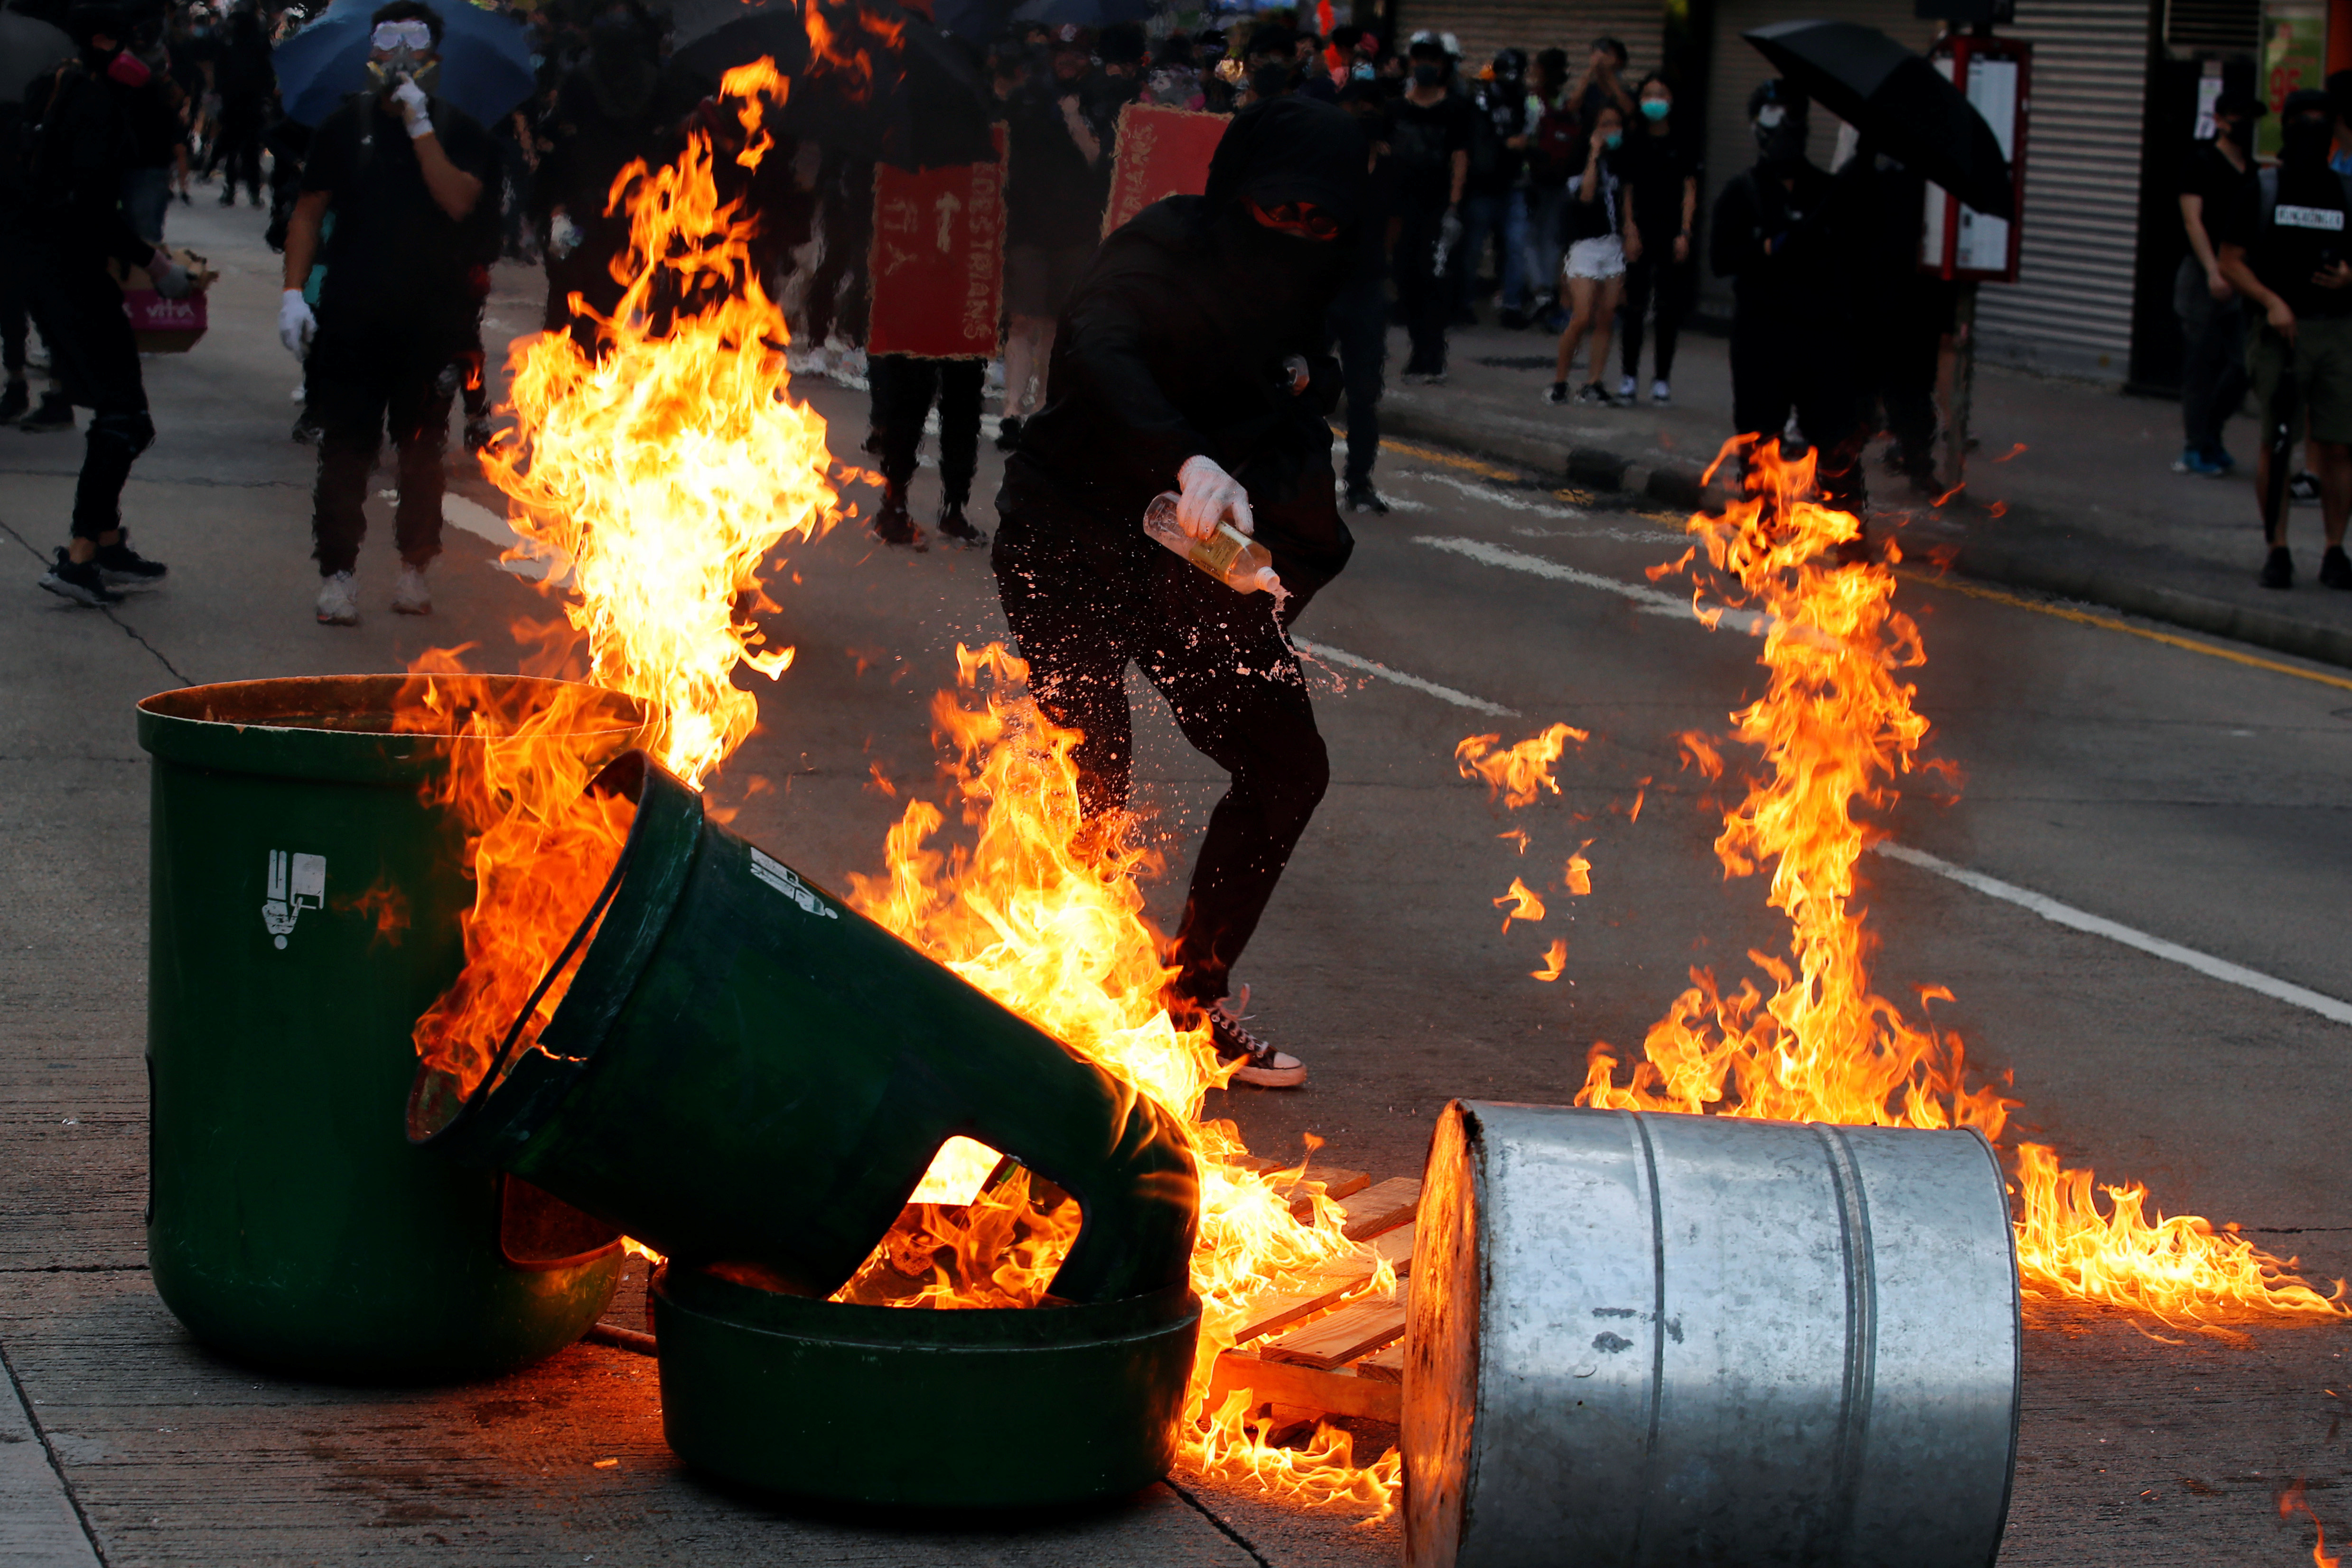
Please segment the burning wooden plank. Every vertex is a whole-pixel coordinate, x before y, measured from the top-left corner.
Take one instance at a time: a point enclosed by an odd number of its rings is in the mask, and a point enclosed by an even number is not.
[[[1266,1344],[1259,1353],[1263,1360],[1334,1370],[1402,1339],[1406,1324],[1406,1301],[1402,1292],[1395,1298],[1378,1298],[1349,1303],[1325,1316],[1291,1330]]]
[[[1311,1194],[1305,1189],[1305,1184],[1320,1184],[1323,1196],[1338,1201],[1362,1193],[1372,1184],[1368,1173],[1351,1170],[1309,1166],[1302,1173],[1276,1159],[1264,1156],[1243,1156],[1225,1162],[1231,1165],[1268,1178],[1268,1185],[1288,1200],[1295,1214],[1304,1221],[1311,1215]],[[1276,1173],[1289,1173],[1276,1177]]]
[[[1349,1239],[1361,1240],[1382,1234],[1412,1220],[1416,1215],[1422,1184],[1418,1178],[1391,1178],[1350,1195],[1340,1205],[1347,1217],[1344,1233]]]
[[[1265,1361],[1245,1352],[1230,1352],[1220,1357],[1206,1405],[1213,1411],[1235,1389],[1248,1389],[1255,1403],[1395,1423],[1401,1419],[1402,1392],[1400,1384],[1302,1365]]]

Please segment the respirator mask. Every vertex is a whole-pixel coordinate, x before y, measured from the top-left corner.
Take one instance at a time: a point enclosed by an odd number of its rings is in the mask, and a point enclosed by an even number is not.
[[[409,80],[429,94],[435,89],[439,67],[429,26],[422,20],[407,19],[376,24],[371,37],[372,56],[367,67],[372,80],[379,91],[387,91]]]

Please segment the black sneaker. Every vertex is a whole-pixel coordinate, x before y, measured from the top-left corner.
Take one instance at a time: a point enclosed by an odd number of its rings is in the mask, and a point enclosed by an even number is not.
[[[100,607],[119,603],[121,596],[108,588],[96,561],[77,563],[70,561],[68,552],[61,547],[57,550],[55,563],[39,581],[39,585],[47,590],[88,607]]]
[[[913,523],[902,497],[886,497],[870,527],[873,536],[881,542],[895,547],[908,548],[919,552],[927,550],[928,546],[921,533]]]
[[[2318,581],[2326,587],[2338,590],[2352,590],[2352,562],[2341,546],[2330,546],[2325,551],[2317,574]]]
[[[164,564],[142,556],[129,546],[126,530],[117,543],[99,545],[95,562],[103,582],[110,589],[133,591],[159,586],[169,572]]]
[[[2321,500],[2319,481],[2315,476],[2307,472],[2296,472],[2291,478],[2288,489],[2292,500],[2298,504],[2314,504]]]
[[[17,421],[27,412],[30,405],[29,390],[26,382],[20,377],[8,380],[4,389],[0,389],[0,423]]]
[[[323,436],[323,426],[307,407],[291,427],[290,437],[295,443],[309,446],[317,446]]]
[[[1205,1016],[1221,1063],[1241,1062],[1231,1080],[1268,1089],[1300,1087],[1306,1079],[1307,1070],[1301,1062],[1253,1034],[1244,1026],[1249,990],[1244,986],[1239,999],[1222,998],[1206,1008]]]
[[[1370,483],[1349,487],[1345,502],[1349,512],[1386,515],[1391,509],[1378,494]]]
[[[1556,381],[1549,385],[1544,395],[1545,403],[1555,405],[1565,405],[1570,401],[1568,384],[1565,381]]]
[[[2286,546],[2272,546],[2259,576],[2259,584],[2265,588],[2284,590],[2292,587],[2294,574],[2292,554]]]
[[[62,393],[51,391],[44,394],[38,405],[18,421],[18,428],[33,434],[73,430],[76,426],[76,418],[72,405]]]
[[[1596,381],[1588,384],[1577,394],[1575,401],[1581,405],[1605,407],[1616,406],[1615,400],[1602,384]]]
[[[1006,416],[1000,422],[1000,430],[995,442],[998,451],[1009,454],[1018,449],[1024,420],[1021,416]]]
[[[971,522],[966,515],[964,502],[950,501],[943,505],[936,523],[936,530],[944,538],[970,548],[977,548],[988,544],[988,535]]]

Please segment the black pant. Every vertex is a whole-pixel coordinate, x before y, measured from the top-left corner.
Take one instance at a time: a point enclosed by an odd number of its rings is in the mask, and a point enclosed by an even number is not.
[[[1862,370],[1852,344],[1832,331],[1777,320],[1757,321],[1758,312],[1743,306],[1735,311],[1729,351],[1736,430],[1778,439],[1793,411],[1804,439],[1816,451],[1816,484],[1826,505],[1861,516],[1868,500],[1861,457],[1869,433]]]
[[[93,409],[73,509],[71,529],[74,537],[93,540],[121,526],[120,498],[134,460],[154,439],[137,349],[120,290],[108,275],[101,257],[39,247],[30,258],[31,304],[50,352],[54,376],[72,404]]]
[[[421,331],[411,322],[339,326],[329,311],[305,363],[310,410],[322,428],[314,499],[314,554],[323,576],[352,569],[367,528],[362,505],[387,424],[398,454],[399,499],[395,513],[395,541],[403,562],[421,567],[439,552],[442,528],[443,455],[452,399],[464,374],[462,342],[452,342],[453,334]]]
[[[976,471],[985,362],[976,359],[935,359],[898,354],[874,355],[869,363],[873,437],[868,448],[877,454],[890,496],[902,502],[918,464],[918,453],[927,416],[936,397],[940,413],[940,471],[944,500],[959,505],[968,501]]]
[[[1933,279],[1909,279],[1877,295],[1868,308],[1869,329],[1860,339],[1869,394],[1876,399],[1895,444],[1894,457],[1899,468],[1925,487],[1935,482],[1934,442],[1938,417],[1935,396],[1943,334],[1951,324],[1948,287]]]
[[[21,210],[0,211],[0,364],[9,381],[25,379],[27,344],[30,250],[24,238],[22,225],[30,220]]]
[[[2212,300],[2202,267],[2191,257],[2184,258],[2176,279],[2174,303],[2185,337],[2181,399],[2185,445],[2209,456],[2221,450],[2226,422],[2242,408],[2249,384],[2245,365],[2247,314],[2242,302],[2235,294],[2224,301]]]
[[[1655,324],[1654,379],[1670,382],[1680,327],[1689,309],[1692,293],[1693,268],[1689,263],[1656,257],[1645,249],[1639,259],[1627,263],[1618,326],[1622,375],[1638,379],[1645,315],[1649,313],[1654,297]]]
[[[1327,322],[1328,334],[1335,341],[1342,367],[1346,401],[1349,450],[1346,466],[1346,484],[1351,489],[1370,485],[1380,438],[1379,408],[1383,391],[1383,374],[1387,339],[1388,306],[1380,279],[1374,277],[1351,282],[1330,309]]]
[[[583,242],[567,257],[545,256],[548,291],[543,324],[547,331],[569,331],[583,354],[598,356],[601,327],[585,314],[575,315],[569,300],[576,292],[586,308],[604,319],[611,319],[617,311],[628,287],[612,276],[611,262],[627,245],[627,232],[600,223],[583,226]]]
[[[1058,548],[1070,523],[1018,511],[1000,494],[1001,526],[993,563],[1004,609],[1041,710],[1053,721],[1085,734],[1075,752],[1083,807],[1090,818],[1126,808],[1132,780],[1132,737],[1124,674],[1131,659],[1163,695],[1188,741],[1232,776],[1202,842],[1171,962],[1179,973],[1171,989],[1182,999],[1202,1005],[1228,994],[1228,974],[1247,943],[1328,781],[1328,763],[1303,675],[1265,595],[1238,595],[1158,545],[1139,544],[1151,554],[1107,572]]]
[[[257,205],[262,181],[261,152],[265,118],[262,106],[257,101],[250,106],[225,105],[220,121],[218,150],[221,161],[224,199],[233,199],[236,185],[242,180],[247,184],[250,197]]]
[[[1436,247],[1441,233],[1443,208],[1404,211],[1391,258],[1398,299],[1412,344],[1406,374],[1435,374],[1444,371],[1447,353],[1446,334],[1453,300],[1453,288],[1436,274]]]

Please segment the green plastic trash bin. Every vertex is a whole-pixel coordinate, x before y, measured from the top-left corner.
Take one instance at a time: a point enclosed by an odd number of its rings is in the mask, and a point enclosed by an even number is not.
[[[403,1110],[416,1067],[412,1026],[461,969],[459,914],[472,904],[458,826],[423,795],[454,742],[441,735],[394,732],[394,707],[411,677],[367,676],[258,680],[168,691],[139,704],[138,737],[152,759],[149,1067],[151,1095],[149,1251],[158,1293],[197,1339],[236,1356],[301,1374],[360,1381],[446,1380],[496,1373],[553,1352],[585,1332],[611,1297],[621,1264],[617,1233],[521,1181],[459,1166],[410,1144]],[[644,729],[636,705],[609,692],[593,698],[576,739],[592,765],[632,747]],[[562,683],[496,677],[436,678],[457,705],[536,703]]]

